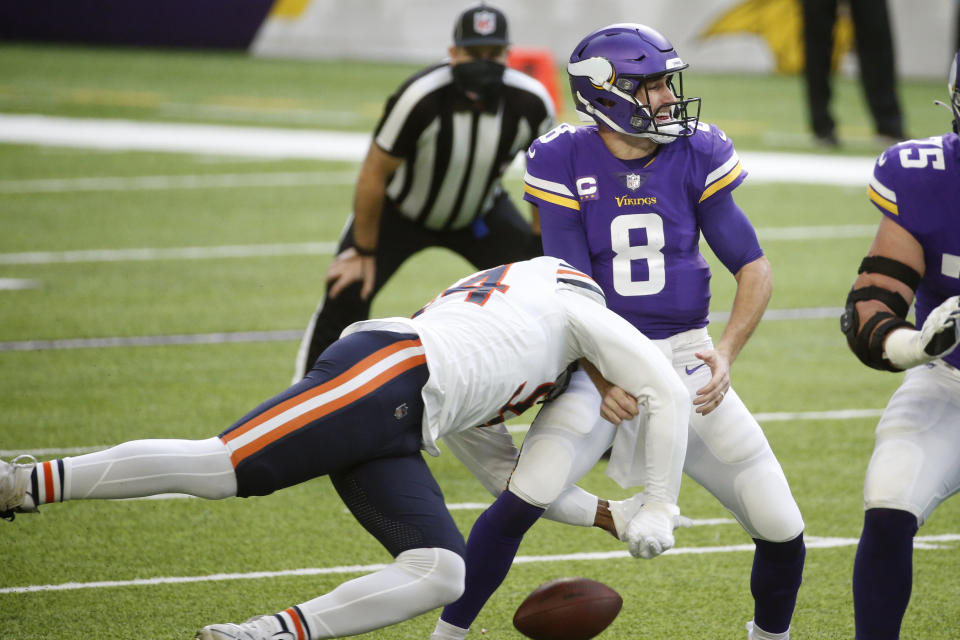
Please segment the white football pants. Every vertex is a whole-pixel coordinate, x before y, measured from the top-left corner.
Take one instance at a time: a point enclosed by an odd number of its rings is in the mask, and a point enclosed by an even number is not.
[[[908,369],[901,385],[891,398],[878,423],[874,450],[867,470],[864,488],[864,508],[887,508],[907,511],[915,515],[921,527],[937,506],[960,489],[960,377],[960,371],[940,361]]]
[[[803,531],[804,523],[781,467],[760,426],[731,387],[720,406],[705,416],[691,410],[684,472],[714,495],[738,520],[751,537],[776,542],[790,541]],[[572,513],[582,512],[583,492],[575,488],[560,495],[587,472],[614,441],[616,427],[599,417],[601,398],[585,373],[579,372],[563,395],[545,406],[534,422],[524,442],[524,449],[510,481],[510,490],[535,505],[551,504],[551,511],[562,512],[567,510],[563,502],[568,499],[579,503],[568,510]],[[655,341],[669,356],[688,389],[692,400],[711,377],[710,369],[693,354],[713,347],[706,329],[698,329]],[[611,459],[632,457],[632,452],[617,452],[618,440]],[[530,442],[552,440],[551,446],[529,447]]]

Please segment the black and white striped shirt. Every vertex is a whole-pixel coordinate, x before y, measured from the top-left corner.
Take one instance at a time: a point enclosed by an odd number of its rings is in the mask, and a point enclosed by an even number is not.
[[[450,65],[442,63],[422,70],[408,79],[389,99],[375,133],[375,143],[389,154],[405,160],[388,183],[387,196],[402,214],[429,229],[452,230],[464,228],[488,211],[502,190],[501,177],[517,155],[553,126],[555,114],[551,98],[541,83],[522,72],[508,68],[504,75],[505,88],[496,111],[477,111],[454,85]]]

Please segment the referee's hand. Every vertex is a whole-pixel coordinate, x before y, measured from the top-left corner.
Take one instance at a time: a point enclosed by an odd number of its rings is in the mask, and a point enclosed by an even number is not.
[[[376,269],[376,258],[372,256],[361,256],[351,247],[336,256],[327,271],[326,276],[329,298],[335,298],[347,287],[355,282],[363,282],[360,294],[361,299],[365,300],[369,298],[373,291]]]

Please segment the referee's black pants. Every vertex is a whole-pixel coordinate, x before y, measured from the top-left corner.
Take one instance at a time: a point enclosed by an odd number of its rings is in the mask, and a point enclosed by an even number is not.
[[[900,138],[904,136],[904,126],[896,92],[895,63],[889,14],[886,0],[848,0],[854,29],[861,83],[877,134]],[[835,123],[829,108],[831,97],[831,61],[834,43],[833,33],[837,19],[838,0],[803,0],[805,67],[804,75],[811,127],[816,136],[825,137],[834,135]]]
[[[376,262],[376,275],[372,294],[364,301],[360,295],[362,283],[357,282],[342,290],[335,299],[326,294],[317,309],[301,343],[295,380],[302,378],[325,349],[338,339],[343,329],[354,322],[368,319],[373,298],[407,259],[422,250],[431,247],[443,247],[455,252],[472,264],[477,271],[542,255],[528,222],[523,218],[506,193],[502,193],[482,220],[487,232],[477,232],[473,226],[453,231],[441,231],[428,229],[402,216],[387,200],[381,217]],[[345,232],[336,254],[354,246],[352,222]],[[426,299],[412,300],[408,315],[412,315]]]

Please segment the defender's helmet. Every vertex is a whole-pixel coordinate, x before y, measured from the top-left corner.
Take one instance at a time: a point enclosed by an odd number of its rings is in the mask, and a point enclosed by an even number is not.
[[[586,121],[594,121],[620,133],[649,138],[658,143],[668,143],[679,137],[689,136],[695,132],[699,118],[700,98],[684,98],[681,71],[687,67],[668,40],[656,30],[641,24],[619,23],[599,29],[586,36],[574,49],[567,67],[573,98],[580,118]],[[646,82],[666,75],[668,86],[677,99],[660,107],[657,114],[651,112],[649,99],[643,91]],[[690,105],[696,105],[695,114],[689,115]],[[669,120],[656,120],[663,115],[669,116]]]

